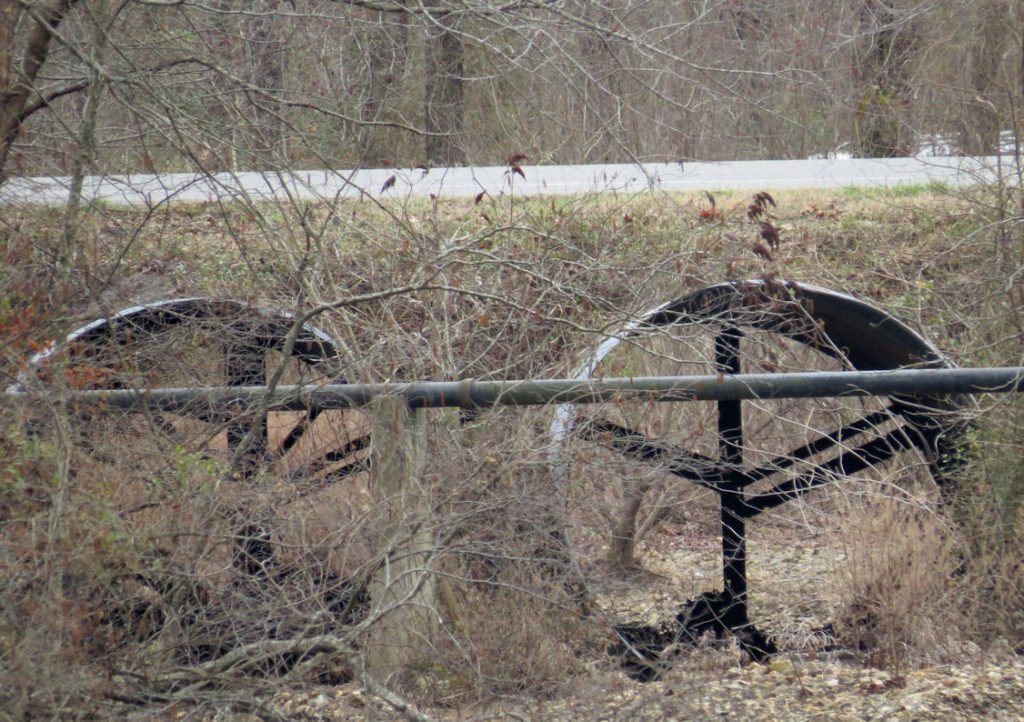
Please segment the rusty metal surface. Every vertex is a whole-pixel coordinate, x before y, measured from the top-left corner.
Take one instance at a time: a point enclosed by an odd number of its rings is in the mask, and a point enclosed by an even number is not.
[[[770,281],[756,279],[720,283],[681,297],[645,315],[641,327],[683,322],[727,320],[736,314],[766,330],[786,330],[773,328],[783,323],[778,317],[796,317],[804,313],[821,324],[822,333],[832,344],[814,344],[820,350],[831,355],[843,354],[853,367],[859,370],[889,369],[903,367],[952,367],[950,363],[937,348],[905,324],[886,312],[852,296],[810,284],[787,281]],[[791,337],[806,343],[814,343],[814,339],[800,333],[789,333]],[[758,319],[757,312],[763,312],[763,318]]]
[[[254,344],[262,348],[281,348],[286,335],[295,322],[295,315],[290,312],[266,308],[240,301],[203,297],[185,297],[132,306],[108,317],[95,320],[69,333],[63,342],[53,344],[32,356],[26,367],[31,370],[43,367],[60,354],[67,354],[69,360],[73,360],[78,353],[88,353],[89,348],[102,343],[122,344],[146,334],[157,333],[175,326],[192,322],[226,323],[249,335]],[[309,323],[305,323],[295,342],[291,355],[307,363],[317,364],[336,355],[336,343],[327,333]],[[26,379],[22,378],[7,388],[8,392],[23,392]]]

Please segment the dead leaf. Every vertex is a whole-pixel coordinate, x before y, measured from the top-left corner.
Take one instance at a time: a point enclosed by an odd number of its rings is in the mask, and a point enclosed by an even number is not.
[[[758,256],[768,261],[773,261],[772,256],[768,247],[764,243],[758,242],[752,246],[751,250]]]
[[[771,249],[776,249],[779,247],[781,240],[778,229],[772,224],[763,220],[760,224],[760,235],[763,240],[766,241]]]

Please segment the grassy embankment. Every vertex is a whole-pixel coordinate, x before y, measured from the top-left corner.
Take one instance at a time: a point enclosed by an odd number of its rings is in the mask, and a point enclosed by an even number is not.
[[[195,295],[234,298],[293,312],[325,307],[312,321],[340,339],[346,379],[560,376],[598,337],[633,314],[697,287],[727,279],[786,278],[841,290],[875,303],[918,329],[960,365],[1018,365],[1024,353],[1023,240],[1014,208],[985,190],[961,196],[939,187],[911,187],[893,191],[779,192],[769,219],[782,239],[770,260],[751,251],[760,229],[746,217],[750,195],[717,191],[714,213],[705,196],[680,196],[342,203],[335,206],[186,206],[148,212],[99,207],[79,217],[73,240],[78,255],[67,268],[54,260],[64,220],[51,210],[7,209],[0,228],[6,262],[0,280],[4,386],[24,370],[24,357],[81,323],[136,302]],[[59,359],[31,388],[33,405],[7,405],[0,471],[0,656],[6,709],[54,714],[101,694],[145,704],[239,699],[242,689],[345,679],[368,630],[340,634],[325,579],[350,580],[372,575],[378,539],[363,482],[322,492],[287,463],[269,467],[244,483],[226,465],[220,426],[206,425],[191,436],[159,418],[135,417],[113,421],[53,404],[53,393],[109,379],[82,362],[65,368]],[[560,570],[545,562],[553,521],[543,440],[546,412],[502,412],[465,434],[444,414],[429,463],[436,537],[448,540],[434,563],[450,575],[443,605],[447,633],[435,640],[434,659],[392,682],[416,698],[457,704],[494,695],[550,695],[597,664],[617,675],[602,655],[609,618],[576,619]],[[1021,404],[1015,398],[984,400],[959,528],[951,536],[946,521],[922,531],[918,517],[897,517],[887,531],[870,524],[876,498],[843,518],[862,521],[840,543],[863,567],[835,572],[846,592],[831,599],[828,613],[875,620],[869,662],[910,666],[954,654],[956,640],[984,646],[1001,637],[1018,640],[1024,626],[1016,532],[1022,468]],[[610,487],[569,511],[580,530],[586,572],[602,571],[604,543],[626,490]],[[334,634],[353,649],[271,657],[239,677],[215,662],[262,639],[291,639]],[[952,543],[948,553],[909,563],[881,564],[876,578],[864,578],[863,549],[894,532]],[[258,523],[281,548],[272,584],[260,586],[238,569],[238,530]],[[210,383],[219,361],[203,357],[203,342],[179,340],[160,357],[181,379]],[[656,560],[692,518],[652,511],[637,561]],[[943,639],[902,633],[926,613],[948,621]],[[659,481],[643,509],[664,502],[667,486]]]

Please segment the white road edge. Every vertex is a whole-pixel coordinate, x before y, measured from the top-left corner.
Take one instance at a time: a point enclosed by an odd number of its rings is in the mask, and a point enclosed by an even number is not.
[[[245,198],[254,201],[309,200],[332,200],[344,198],[473,197],[483,192],[495,198],[503,196],[576,195],[606,192],[687,191],[734,189],[774,190],[787,188],[892,187],[904,184],[940,183],[949,186],[974,185],[1021,172],[1019,160],[1012,156],[869,159],[831,159],[550,166],[523,166],[524,178],[504,167],[327,170],[198,174],[127,175],[91,176],[84,181],[83,199],[118,206],[152,207],[172,202],[197,203]],[[0,205],[59,205],[67,201],[69,177],[15,177],[0,186]],[[382,191],[389,177],[395,176],[395,183]]]

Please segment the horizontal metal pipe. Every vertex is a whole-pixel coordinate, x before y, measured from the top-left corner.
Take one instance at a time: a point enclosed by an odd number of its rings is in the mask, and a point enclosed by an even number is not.
[[[412,407],[451,407],[476,408],[500,405],[540,405],[550,403],[596,403],[616,400],[673,401],[827,397],[840,396],[969,394],[1019,392],[1024,390],[1024,367],[997,368],[919,369],[901,370],[624,378],[438,382],[301,386],[279,386],[269,395],[266,387],[157,388],[140,390],[79,391],[67,394],[68,404],[97,404],[120,408],[150,407],[174,412],[213,408],[228,409],[266,403],[275,410],[324,409],[364,406],[379,395],[403,395]],[[9,391],[8,396],[27,396]]]

